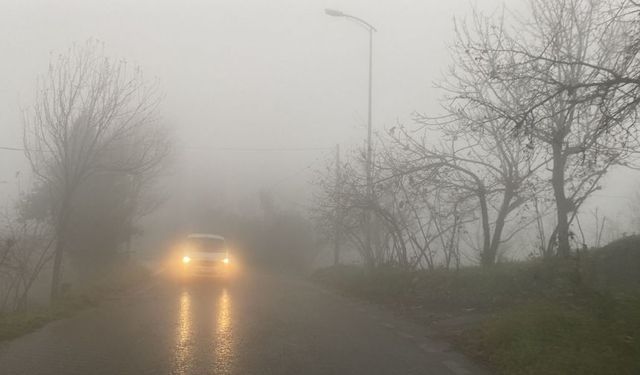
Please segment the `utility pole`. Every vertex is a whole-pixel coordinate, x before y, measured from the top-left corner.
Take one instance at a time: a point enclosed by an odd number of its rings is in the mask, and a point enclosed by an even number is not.
[[[365,167],[366,179],[366,192],[367,208],[365,214],[365,243],[368,251],[373,252],[372,245],[372,230],[371,215],[374,198],[372,170],[373,170],[372,149],[372,103],[373,63],[373,36],[377,29],[372,25],[363,19],[334,9],[325,9],[326,14],[333,17],[342,17],[356,22],[367,29],[369,36],[368,45],[369,45],[368,68],[368,105],[367,128],[367,139]]]
[[[340,146],[338,143],[336,146],[336,163],[335,170],[336,168],[335,193],[335,202],[336,206],[335,213],[335,222],[334,224],[335,228],[334,241],[334,266],[340,265],[340,254],[341,248],[340,244],[342,233],[342,209],[341,205],[342,199],[342,184],[340,160]]]
[[[372,206],[374,202],[373,180],[372,175],[373,171],[372,146],[372,94],[373,72],[373,36],[375,29],[371,25],[369,28],[369,55],[368,78],[368,111],[367,134],[366,174],[367,192],[366,196],[367,200],[368,209],[366,213],[366,245],[369,251],[373,254],[372,239]]]

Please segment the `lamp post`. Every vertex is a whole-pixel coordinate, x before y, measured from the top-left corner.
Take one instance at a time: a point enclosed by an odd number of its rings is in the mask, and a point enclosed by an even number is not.
[[[373,196],[372,165],[372,88],[373,74],[372,70],[373,64],[373,34],[377,31],[375,27],[366,21],[358,17],[344,13],[340,11],[332,9],[325,9],[326,14],[333,17],[343,17],[352,20],[365,27],[369,33],[369,50],[368,73],[368,105],[367,128],[367,146],[365,163],[367,204],[371,204]],[[369,252],[371,249],[371,238],[370,219],[369,212],[366,213],[366,242]]]

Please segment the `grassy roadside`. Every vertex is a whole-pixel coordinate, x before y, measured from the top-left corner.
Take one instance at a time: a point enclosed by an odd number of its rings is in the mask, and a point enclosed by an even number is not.
[[[316,281],[340,292],[388,306],[431,328],[437,334],[447,337],[460,350],[486,364],[498,374],[512,375],[555,374],[640,374],[640,274],[637,267],[640,263],[640,242],[637,237],[617,242],[583,256],[579,261],[573,260],[547,263],[533,261],[508,263],[489,268],[470,267],[455,271],[444,270],[412,272],[391,268],[381,268],[371,272],[351,265],[319,270],[313,277]],[[471,315],[477,319],[466,319]]]
[[[82,310],[96,305],[98,301],[82,293],[81,295],[72,295],[66,296],[59,301],[46,308],[39,308],[26,311],[5,313],[0,315],[0,341],[13,339],[35,330],[53,321],[69,317]]]
[[[84,286],[69,292],[58,301],[46,307],[34,308],[24,311],[5,313],[0,313],[0,341],[10,340],[36,330],[50,322],[57,320],[71,317],[77,313],[88,308],[97,306],[101,301],[115,296],[149,279],[151,275],[149,270],[137,264],[130,264]]]
[[[543,300],[535,301],[499,312],[496,316],[487,320],[474,329],[465,332],[456,339],[457,346],[468,354],[488,363],[501,374],[551,374],[578,374],[593,375],[608,374],[627,375],[640,374],[640,300],[636,298],[609,300],[606,306],[592,306],[564,304],[557,301]]]

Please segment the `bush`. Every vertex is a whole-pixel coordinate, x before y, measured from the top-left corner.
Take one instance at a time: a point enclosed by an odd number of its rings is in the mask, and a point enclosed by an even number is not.
[[[396,301],[404,299],[411,298],[415,292],[415,273],[391,266],[382,266],[372,270],[368,270],[361,267],[345,265],[321,269],[315,272],[314,279],[342,291],[365,298],[383,302]]]
[[[313,278],[330,286],[361,297],[381,301],[390,301],[424,305],[434,308],[465,308],[470,307],[489,309],[514,305],[533,298],[574,296],[580,293],[574,282],[564,269],[574,266],[565,262],[558,262],[552,265],[535,261],[498,264],[490,268],[476,267],[468,267],[453,271],[441,269],[430,271],[408,271],[397,267],[385,266],[369,270],[356,266],[340,266],[317,270]]]

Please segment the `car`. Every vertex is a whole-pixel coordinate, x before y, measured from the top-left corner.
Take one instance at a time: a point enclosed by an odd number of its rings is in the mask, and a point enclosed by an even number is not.
[[[230,257],[229,250],[224,237],[213,234],[194,233],[188,235],[182,248],[181,260],[182,266],[182,271],[183,275],[222,276],[228,275],[230,270]]]

